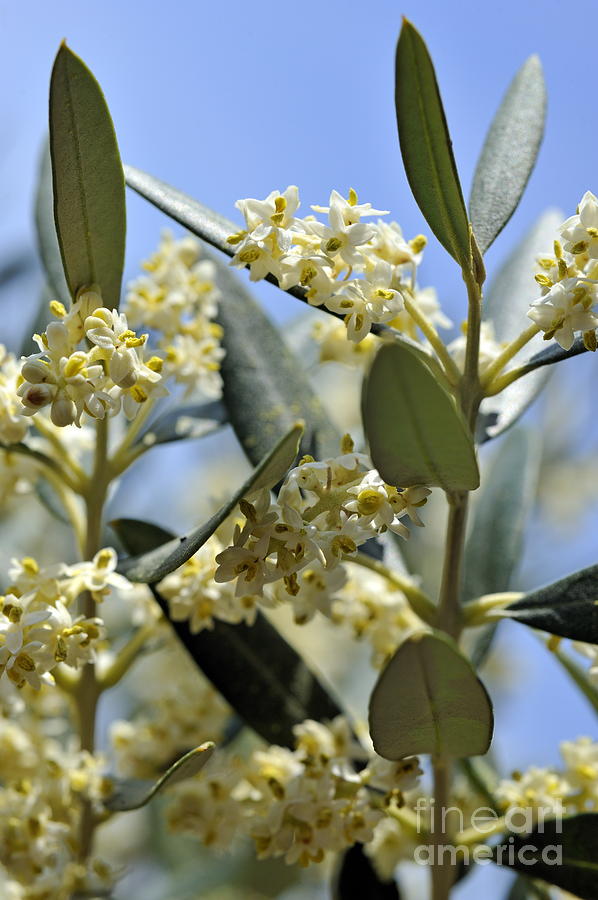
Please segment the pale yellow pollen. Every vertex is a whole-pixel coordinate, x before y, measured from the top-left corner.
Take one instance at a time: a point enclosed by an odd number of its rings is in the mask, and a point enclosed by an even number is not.
[[[39,566],[35,559],[31,557],[25,557],[21,560],[21,564],[25,572],[29,575],[35,575],[39,573]]]
[[[414,253],[419,253],[425,248],[427,244],[427,237],[421,234],[415,237],[409,241],[409,244]]]
[[[345,553],[350,554],[356,552],[356,544],[351,538],[345,535],[338,535],[331,541],[331,548],[334,555],[339,557]]]
[[[66,316],[67,312],[64,304],[56,300],[54,300],[49,303],[49,308],[52,314],[58,318],[62,318]]]
[[[327,252],[333,253],[339,250],[342,246],[342,242],[339,238],[333,237],[328,240],[324,246],[324,250]]]
[[[64,372],[65,377],[70,378],[82,373],[85,368],[86,358],[82,355],[72,355],[65,365]]]
[[[375,513],[384,505],[384,497],[372,487],[359,492],[357,498],[359,514],[367,516]]]
[[[16,658],[16,663],[19,667],[25,671],[35,671],[35,663],[31,656],[25,653],[20,653]]]
[[[134,385],[130,390],[131,395],[135,401],[135,402],[140,403],[147,401],[149,395],[144,391],[142,387],[138,385]]]
[[[588,241],[579,241],[571,247],[571,251],[573,255],[578,255],[584,253],[588,248]]]
[[[354,450],[354,444],[353,440],[350,435],[347,433],[343,435],[340,443],[341,453],[344,454],[352,453]]]
[[[159,373],[162,371],[164,361],[160,357],[156,356],[152,356],[147,363],[148,368],[153,371]]]
[[[377,288],[375,292],[375,296],[385,300],[392,300],[394,295],[394,291],[389,289]]]
[[[248,264],[257,261],[260,257],[262,252],[259,247],[252,247],[243,251],[239,254],[239,258],[241,262]]]
[[[356,206],[358,202],[358,196],[356,191],[352,188],[350,188],[348,196],[348,202],[351,207]]]
[[[549,288],[553,286],[553,281],[546,275],[542,273],[537,273],[534,277],[536,282],[541,286]]]
[[[231,235],[227,237],[227,243],[234,245],[239,243],[247,236],[247,231],[241,231]]]

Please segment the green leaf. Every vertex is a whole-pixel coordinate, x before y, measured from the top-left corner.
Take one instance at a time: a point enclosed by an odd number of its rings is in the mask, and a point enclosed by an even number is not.
[[[178,405],[155,418],[139,436],[135,444],[155,445],[204,436],[213,432],[223,426],[228,421],[226,411],[220,400],[210,402],[182,405]]]
[[[364,851],[363,845],[357,843],[344,852],[340,865],[335,877],[332,892],[332,900],[400,900],[400,893],[394,880],[384,881],[379,877],[371,861]]]
[[[540,458],[540,444],[531,432],[517,429],[505,438],[484,477],[480,494],[474,509],[472,524],[464,555],[464,580],[462,594],[463,601],[467,602],[486,594],[509,591],[512,577],[522,555],[525,526],[534,503]],[[471,656],[474,667],[479,667],[486,657],[497,626],[493,624],[483,628],[474,645]]]
[[[70,293],[66,282],[54,216],[54,202],[52,176],[52,168],[49,143],[45,142],[43,148],[40,161],[35,204],[35,223],[38,249],[46,274],[49,298],[59,300],[68,308],[70,301]],[[48,319],[48,308],[46,302],[44,326]]]
[[[113,125],[107,105],[99,85],[85,64],[63,43],[59,50],[53,67],[50,90],[50,146],[53,176],[55,221],[65,274],[71,295],[75,297],[80,288],[94,283],[100,286],[104,304],[111,308],[118,308],[124,260],[126,220],[124,176]]]
[[[509,220],[517,207],[535,164],[544,131],[546,104],[546,89],[540,59],[534,55],[525,62],[513,79],[490,127],[475,171],[469,206],[472,225],[480,251],[484,254]]]
[[[469,662],[450,638],[441,632],[422,632],[412,634],[399,647],[380,675],[371,696],[369,711],[370,732],[376,752],[384,758],[394,760],[420,753],[456,757],[474,756],[485,754],[490,745],[493,728],[492,708],[487,692]]]
[[[561,347],[556,342],[551,344],[544,349],[535,354],[523,365],[526,371],[531,373],[540,368],[560,362],[564,360],[569,359],[588,351],[583,342],[583,336],[575,338],[572,346],[569,350],[565,350]]]
[[[530,834],[523,835],[518,833],[507,835],[508,842],[504,841],[493,849],[493,861],[516,870],[529,877],[538,878],[572,893],[583,900],[596,900],[598,879],[598,813],[588,812],[561,819],[544,821]],[[560,847],[561,860],[557,859],[559,851]]]
[[[445,491],[474,490],[479,486],[479,475],[473,442],[468,426],[451,396],[416,353],[410,348],[388,341],[378,351],[364,385],[362,405],[364,427],[374,465],[388,484],[403,487],[419,484],[442,487]]]
[[[217,262],[216,283],[222,293],[217,319],[223,329],[222,345],[227,353],[221,363],[223,383],[223,399],[230,421],[241,444],[250,461],[255,464],[273,447],[278,435],[286,431],[298,417],[306,423],[300,451],[320,460],[339,454],[340,436],[330,422],[308,379],[304,368],[269,318],[229,267]]]
[[[293,726],[309,718],[319,721],[331,720],[341,713],[341,709],[300,657],[263,615],[259,612],[252,627],[243,623],[233,625],[216,620],[212,629],[193,634],[186,621],[171,621],[172,628],[198,667],[246,723],[267,742],[295,747]],[[111,523],[125,549],[132,553],[142,553],[156,548],[172,535],[158,526],[134,520],[121,519]],[[169,604],[152,585],[152,591],[165,616],[169,618]]]
[[[526,594],[523,598],[501,610],[501,615],[513,619],[528,626],[570,639],[587,643],[598,644],[598,564],[577,572],[547,586]]]
[[[492,321],[496,339],[500,342],[511,342],[531,323],[527,316],[530,304],[539,297],[539,289],[534,277],[537,270],[537,255],[551,253],[554,239],[563,217],[559,210],[548,210],[540,218],[508,258],[492,282],[485,300],[483,313],[485,321]],[[483,442],[501,434],[516,422],[543,388],[548,378],[548,372],[538,372],[520,379],[498,395],[484,400],[479,421],[478,440]],[[540,351],[546,344],[539,334],[514,358],[513,365],[520,366],[536,350]]]
[[[166,543],[174,539],[173,533],[154,523],[130,518],[121,518],[108,522],[122,544],[125,552],[130,556],[137,556],[159,548]]]
[[[163,790],[196,775],[202,770],[213,754],[215,747],[214,742],[206,742],[187,753],[177,761],[156,781],[141,779],[114,779],[114,789],[111,795],[103,801],[106,808],[113,812],[120,812],[132,810],[143,807],[157,794]]]
[[[397,47],[395,73],[395,99],[400,146],[407,177],[414,196],[428,224],[440,242],[464,270],[470,271],[472,263],[469,225],[443,107],[432,62],[423,39],[410,22],[404,19]]]
[[[271,488],[282,479],[295,460],[299,443],[303,430],[302,425],[297,422],[260,463],[241,487],[221,509],[206,522],[187,535],[173,539],[150,551],[121,561],[119,571],[133,582],[150,583],[157,582],[182,565],[200,549],[229,515],[244,496],[264,488]]]

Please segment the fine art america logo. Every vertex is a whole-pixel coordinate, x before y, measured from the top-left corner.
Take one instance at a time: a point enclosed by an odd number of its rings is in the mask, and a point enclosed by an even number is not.
[[[457,842],[444,844],[440,841],[419,844],[414,851],[414,861],[419,865],[455,865],[459,863],[484,865],[490,863],[512,867],[516,865],[532,866],[538,863],[550,866],[562,865],[562,845],[558,843],[543,843],[539,846],[533,842],[536,835],[544,834],[545,824],[550,826],[547,830],[551,836],[562,834],[562,815],[552,807],[529,808],[511,807],[504,816],[499,816],[491,807],[479,807],[473,811],[466,826],[463,811],[457,807],[435,808],[434,801],[427,798],[419,798],[415,807],[417,832],[430,838],[430,834],[448,834],[457,835]],[[492,844],[485,843],[492,835],[509,833],[508,839]]]

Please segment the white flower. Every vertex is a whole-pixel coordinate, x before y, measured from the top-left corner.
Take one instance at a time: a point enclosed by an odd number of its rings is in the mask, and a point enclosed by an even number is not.
[[[80,562],[68,567],[66,573],[69,579],[69,583],[66,589],[69,598],[75,597],[85,590],[89,591],[96,602],[101,602],[113,587],[120,590],[128,590],[132,587],[128,580],[116,572],[118,561],[117,554],[113,548],[105,548],[96,553],[92,561]]]
[[[306,289],[308,302],[314,306],[321,306],[331,295],[335,287],[335,282],[333,276],[333,264],[326,256],[318,254],[300,255],[293,253],[283,257],[280,261],[280,285],[283,290],[287,290],[291,287],[300,285]]]
[[[340,217],[345,225],[347,226],[359,223],[362,216],[387,215],[389,211],[384,211],[373,209],[370,203],[359,204],[357,193],[350,188],[348,200],[335,190],[332,190],[329,201],[329,206],[325,206],[311,205],[314,211],[330,214],[334,209],[335,217]]]
[[[596,286],[587,279],[574,277],[562,280],[553,285],[545,295],[532,303],[528,315],[543,331],[546,340],[554,337],[563,349],[569,350],[573,344],[575,332],[593,332],[598,326],[598,315],[592,310],[596,300]]]
[[[563,238],[564,250],[575,255],[587,253],[590,259],[598,259],[598,198],[588,190],[582,198],[579,205],[577,214],[566,220],[559,229]]]

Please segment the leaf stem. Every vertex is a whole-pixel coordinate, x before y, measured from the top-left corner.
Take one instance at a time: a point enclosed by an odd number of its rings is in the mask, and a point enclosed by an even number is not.
[[[34,424],[38,432],[49,442],[56,452],[58,463],[65,463],[72,474],[77,479],[79,487],[85,483],[87,476],[82,468],[69,452],[66,446],[50,425],[49,425],[39,413],[34,419]]]
[[[436,353],[443,365],[446,376],[451,384],[454,386],[460,382],[461,374],[456,364],[437,331],[427,317],[418,309],[416,304],[409,298],[407,289],[403,289],[402,293],[405,309],[423,333]],[[409,294],[413,296],[409,290]]]
[[[450,784],[452,767],[449,760],[438,757],[433,760],[433,794],[434,798],[433,813],[433,827],[431,831],[431,839],[433,850],[431,875],[432,879],[432,900],[446,900],[449,896],[456,873],[453,866],[445,863],[444,858],[443,847],[451,841],[451,835],[447,832],[446,825],[447,812],[450,804]]]
[[[120,651],[106,672],[97,679],[101,690],[105,690],[113,686],[118,683],[130,668],[146,645],[147,641],[155,631],[155,624],[151,622],[139,628]]]
[[[104,418],[96,421],[96,443],[93,470],[84,495],[86,510],[86,536],[84,548],[85,559],[89,560],[97,553],[101,546],[103,509],[110,480],[107,467],[108,427],[108,419]],[[93,754],[95,747],[95,728],[97,704],[101,691],[96,675],[95,665],[92,661],[83,667],[75,695],[78,714],[80,743],[81,749]],[[85,860],[90,854],[93,841],[93,836],[96,823],[91,803],[85,799],[82,805],[79,853],[81,860]],[[82,597],[82,614],[89,619],[95,616],[96,605],[92,592],[86,591]]]
[[[462,626],[462,611],[460,601],[461,574],[468,505],[468,492],[456,492],[451,494],[447,492],[447,500],[449,505],[445,544],[444,560],[438,610],[438,627],[457,640]]]
[[[437,609],[435,605],[426,594],[409,579],[391,570],[383,563],[370,557],[363,553],[358,552],[356,556],[347,557],[347,562],[351,562],[375,572],[386,579],[391,584],[402,592],[405,596],[414,613],[422,620],[429,625],[435,625],[437,614]]]
[[[448,512],[443,567],[438,608],[438,627],[457,641],[462,629],[461,580],[469,495],[467,491],[447,492]],[[479,377],[479,351],[481,328],[482,296],[482,285],[485,275],[482,259],[472,234],[472,268],[462,270],[468,297],[467,339],[464,369],[459,385],[459,403],[473,435],[482,394]],[[452,764],[446,757],[439,756],[432,759],[434,787],[434,805],[435,817],[433,833],[434,856],[432,860],[432,900],[448,900],[456,876],[455,867],[445,860],[441,848],[452,840],[445,821],[450,799]]]
[[[539,333],[540,329],[535,322],[526,329],[515,339],[506,346],[484,373],[482,380],[482,388],[485,394],[492,391],[494,379],[499,375],[511,359],[528,343]]]
[[[134,442],[150,415],[155,406],[155,398],[149,398],[145,402],[129,426],[121,443],[114,453],[111,462],[111,466],[115,471],[122,472],[127,466],[122,466],[129,455],[127,452]]]

